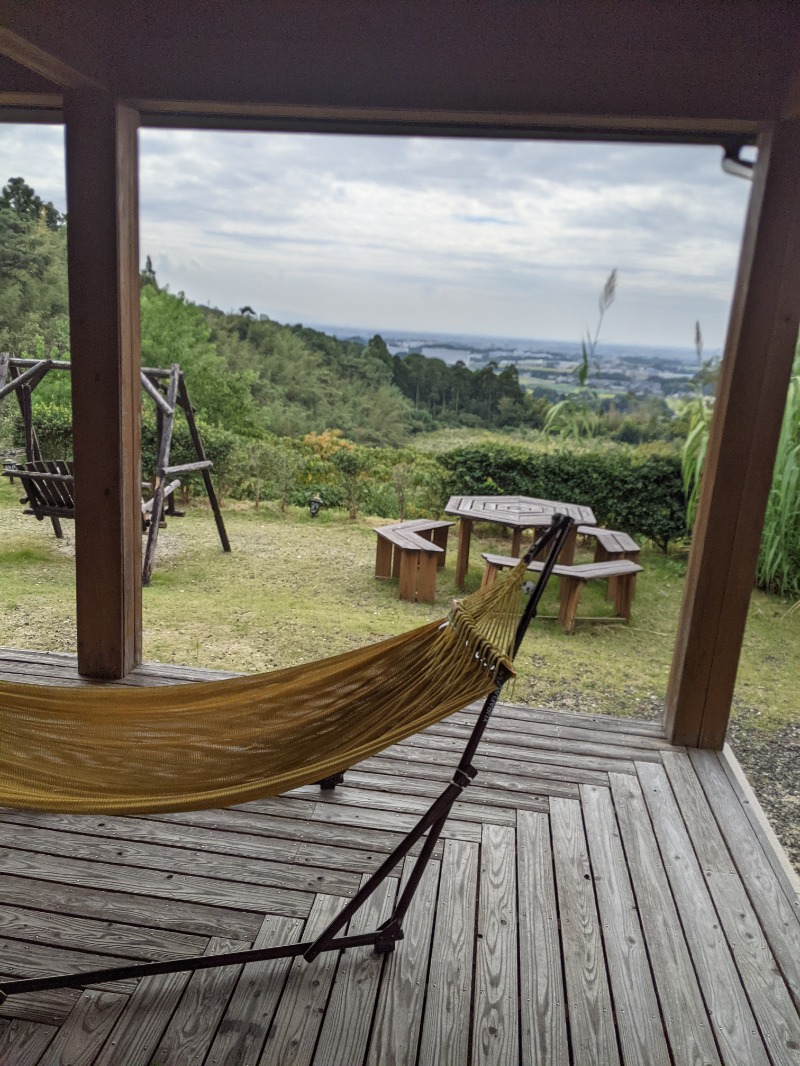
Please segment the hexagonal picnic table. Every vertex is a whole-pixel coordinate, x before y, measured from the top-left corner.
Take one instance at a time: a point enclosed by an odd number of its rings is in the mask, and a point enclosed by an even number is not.
[[[470,542],[473,522],[493,523],[513,529],[511,556],[519,557],[523,529],[542,528],[550,525],[554,514],[567,514],[575,523],[559,558],[560,564],[569,565],[573,562],[578,524],[594,526],[596,521],[593,511],[588,506],[521,496],[452,496],[448,502],[444,513],[459,517],[459,533],[456,572],[456,587],[463,587],[468,569]]]

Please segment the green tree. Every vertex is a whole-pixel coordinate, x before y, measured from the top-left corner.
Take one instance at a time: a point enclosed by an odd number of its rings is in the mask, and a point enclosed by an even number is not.
[[[202,312],[181,293],[176,295],[146,284],[141,291],[141,344],[143,365],[167,368],[174,363],[179,363],[186,378],[192,401],[207,422],[224,427],[235,432],[247,434],[254,432],[258,424],[258,416],[251,392],[253,377],[250,373],[230,371],[210,338],[210,330]]]
[[[356,449],[344,447],[332,454],[331,460],[340,475],[344,490],[349,517],[352,521],[356,519],[362,492],[364,475],[366,467],[364,458]]]
[[[61,357],[68,353],[69,341],[66,257],[66,230],[62,218],[51,204],[45,204],[22,179],[11,179],[0,195],[0,350],[8,350],[17,355],[33,357]]]
[[[0,192],[0,210],[5,209],[12,211],[19,217],[31,222],[42,221],[50,229],[55,231],[65,224],[66,216],[60,213],[51,202],[45,202],[35,192],[20,176],[9,180]]]

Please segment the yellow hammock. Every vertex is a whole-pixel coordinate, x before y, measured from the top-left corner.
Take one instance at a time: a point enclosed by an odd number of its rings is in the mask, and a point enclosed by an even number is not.
[[[449,617],[357,651],[292,668],[226,680],[161,688],[61,687],[0,682],[0,806],[48,811],[95,814],[134,814],[222,807],[280,793],[328,777],[421,730],[492,691],[501,679],[513,675],[511,656],[526,568],[524,560],[505,579],[454,604]]]

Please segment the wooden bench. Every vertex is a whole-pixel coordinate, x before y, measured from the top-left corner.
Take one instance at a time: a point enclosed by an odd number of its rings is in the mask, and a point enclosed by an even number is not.
[[[566,633],[573,633],[575,629],[577,609],[582,589],[589,580],[616,580],[614,596],[615,616],[630,621],[632,601],[635,589],[636,574],[644,568],[631,560],[622,559],[567,566],[557,563],[552,573],[560,578],[560,605],[558,620]],[[499,571],[515,566],[520,561],[516,558],[482,553],[485,564],[482,587],[487,587],[493,584]],[[539,573],[544,565],[539,562],[532,562],[527,569]],[[594,618],[590,621],[611,621],[605,618]]]
[[[375,575],[379,580],[386,580],[394,577],[399,579],[399,598],[407,601],[434,602],[436,570],[444,566],[448,528],[454,524],[446,521],[419,519],[401,522],[374,528],[378,536],[377,541]]]
[[[595,547],[594,562],[604,562],[613,560],[628,559],[638,563],[640,547],[628,533],[589,526],[582,525],[577,528],[578,535],[595,538]],[[608,579],[607,592],[607,599],[615,600],[617,592],[617,577],[612,577]]]
[[[640,546],[625,532],[584,525],[579,525],[577,529],[578,534],[587,537],[591,537],[596,540],[595,557],[596,562],[625,558],[637,561],[640,551]]]

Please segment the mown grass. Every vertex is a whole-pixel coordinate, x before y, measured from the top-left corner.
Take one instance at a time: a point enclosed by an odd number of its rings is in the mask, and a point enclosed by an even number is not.
[[[153,584],[144,591],[145,659],[250,672],[297,664],[377,640],[443,615],[454,595],[455,537],[451,538],[446,568],[438,573],[435,605],[400,603],[395,582],[377,582],[374,577],[375,535],[368,517],[351,523],[342,512],[324,511],[315,520],[296,508],[281,516],[273,507],[236,506],[225,513],[233,554],[223,555],[208,511],[191,507],[185,519],[173,520],[161,535]],[[521,649],[515,698],[528,703],[600,713],[658,716],[666,687],[684,577],[685,557],[644,550],[631,624],[580,625],[575,636],[565,636],[553,621],[537,621]],[[13,488],[0,484],[0,646],[74,651],[75,642],[71,523],[65,523],[65,541],[55,541],[49,526],[22,515]],[[753,594],[735,700],[742,722],[769,732],[797,719],[800,684],[800,613],[774,597]],[[508,551],[508,542],[480,526],[474,535],[468,589],[479,586],[481,550]],[[582,597],[579,615],[612,614],[602,588],[589,586]],[[548,591],[541,613],[554,614],[558,607],[556,586]]]

